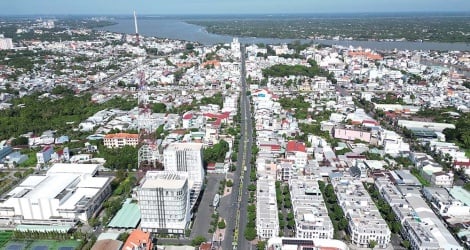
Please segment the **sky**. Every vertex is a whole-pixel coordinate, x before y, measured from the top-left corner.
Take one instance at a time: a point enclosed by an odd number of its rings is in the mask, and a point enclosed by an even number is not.
[[[142,15],[149,15],[153,14],[162,15],[207,14],[281,14],[304,13],[347,13],[392,12],[453,12],[458,11],[470,12],[470,0],[0,0],[0,16],[11,15],[78,15],[82,14],[97,15],[131,15],[134,10]]]

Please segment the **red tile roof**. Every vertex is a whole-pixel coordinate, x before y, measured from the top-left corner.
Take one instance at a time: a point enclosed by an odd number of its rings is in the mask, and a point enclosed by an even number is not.
[[[199,250],[211,250],[212,248],[212,243],[208,242],[204,242],[206,243],[201,243],[200,247],[199,245]]]
[[[203,116],[210,118],[227,119],[229,117],[230,113],[231,112],[225,112],[218,114],[208,113],[204,113]]]
[[[192,119],[193,115],[192,113],[188,113],[184,115],[183,118],[183,119],[188,120],[188,119]]]
[[[140,245],[145,243],[146,247],[141,249],[145,250],[149,250],[153,249],[152,246],[152,242],[150,237],[150,233],[144,232],[141,230],[137,229],[133,231],[132,231],[125,243],[122,249],[123,250],[134,249],[135,246],[140,246]]]
[[[306,152],[306,147],[304,143],[302,142],[293,141],[289,141],[287,145],[287,152]]]

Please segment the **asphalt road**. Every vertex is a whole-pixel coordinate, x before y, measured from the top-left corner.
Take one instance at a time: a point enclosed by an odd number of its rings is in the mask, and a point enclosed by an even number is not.
[[[250,103],[246,93],[247,89],[246,82],[245,55],[244,46],[241,49],[242,55],[240,72],[241,70],[241,89],[240,98],[241,120],[241,134],[238,155],[237,168],[233,175],[233,184],[232,192],[229,196],[225,197],[221,200],[221,208],[224,207],[224,212],[221,211],[221,215],[227,220],[227,227],[225,237],[221,247],[226,250],[231,249],[251,249],[251,243],[244,238],[244,230],[247,222],[246,219],[247,213],[248,193],[247,189],[249,182],[252,138],[252,124],[250,107]],[[245,165],[246,169],[241,183],[241,176]],[[234,235],[236,231],[239,235],[234,243]],[[237,219],[239,223],[237,228]]]
[[[250,102],[248,97],[246,94],[247,89],[246,82],[245,55],[245,51],[243,46],[241,49],[242,50],[241,77],[242,88],[241,103],[241,114],[242,118],[241,129],[243,135],[241,138],[244,142],[239,144],[244,146],[242,151],[243,155],[243,160],[242,164],[246,165],[246,171],[243,177],[242,189],[241,196],[241,201],[239,205],[240,216],[238,244],[238,249],[251,249],[251,242],[247,241],[244,236],[244,233],[247,222],[247,208],[249,195],[247,189],[250,182],[250,172],[252,167],[250,163],[251,159],[251,148],[253,140],[252,133],[252,121],[250,107]]]
[[[212,240],[212,234],[209,234],[208,231],[210,227],[210,223],[212,219],[212,215],[215,209],[212,206],[214,197],[218,190],[220,184],[220,180],[222,180],[226,177],[222,174],[209,174],[206,176],[207,180],[207,184],[204,191],[202,198],[196,213],[195,214],[194,223],[192,227],[191,232],[190,238],[193,239],[197,236],[204,236],[208,241]]]

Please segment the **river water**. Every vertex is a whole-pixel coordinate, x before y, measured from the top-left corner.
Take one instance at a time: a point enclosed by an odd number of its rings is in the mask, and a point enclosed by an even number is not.
[[[231,36],[208,33],[204,27],[187,23],[181,19],[163,18],[157,18],[147,18],[139,20],[139,33],[144,36],[152,36],[156,37],[197,42],[207,45],[230,42],[234,38]],[[470,44],[464,43],[417,42],[403,41],[394,41],[390,42],[380,41],[329,40],[311,40],[303,39],[302,42],[307,42],[311,41],[318,43],[329,45],[337,45],[359,47],[377,50],[391,50],[395,49],[402,50],[417,50],[462,51],[470,51]],[[113,32],[124,33],[130,34],[135,33],[133,19],[116,19],[117,24],[101,28],[100,29]],[[256,38],[252,37],[243,37],[238,40],[246,44],[254,44],[258,43],[273,44],[288,43],[299,39]]]

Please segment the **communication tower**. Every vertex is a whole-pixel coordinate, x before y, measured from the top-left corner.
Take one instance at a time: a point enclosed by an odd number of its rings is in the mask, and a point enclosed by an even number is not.
[[[135,27],[136,43],[138,45],[140,45],[140,39],[139,35],[138,28],[137,18],[135,10],[134,11],[134,23]]]

